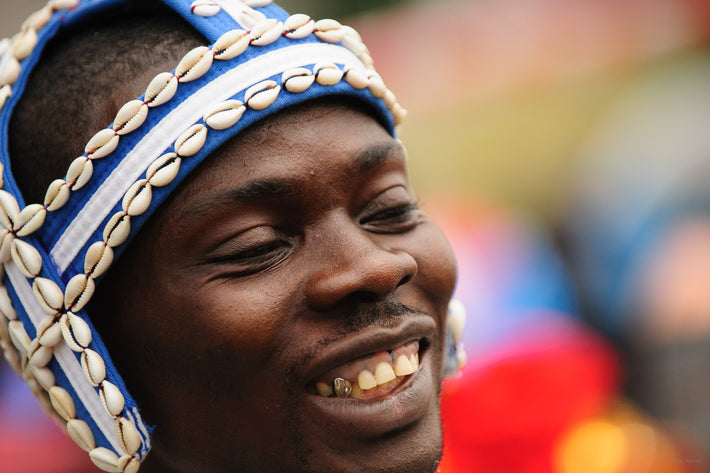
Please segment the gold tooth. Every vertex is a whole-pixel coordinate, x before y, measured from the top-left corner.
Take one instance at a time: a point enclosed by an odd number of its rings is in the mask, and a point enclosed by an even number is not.
[[[371,389],[377,386],[377,381],[373,374],[368,370],[364,370],[359,373],[358,378],[358,384],[362,390],[366,390]]]
[[[352,390],[352,385],[348,380],[339,377],[334,380],[333,385],[333,390],[336,396],[341,398],[345,398],[349,396]]]
[[[404,355],[400,355],[397,360],[394,371],[397,376],[406,376],[413,373],[414,369],[408,358]]]
[[[315,386],[318,394],[323,397],[329,397],[333,395],[334,391],[333,392],[333,387],[327,383],[321,382],[317,382]]]
[[[391,364],[383,361],[378,364],[375,370],[375,378],[378,385],[383,385],[396,378],[395,372],[392,368]]]

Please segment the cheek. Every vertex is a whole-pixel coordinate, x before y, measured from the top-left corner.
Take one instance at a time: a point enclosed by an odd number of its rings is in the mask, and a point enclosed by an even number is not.
[[[420,286],[439,307],[447,307],[455,287],[457,276],[457,265],[453,251],[447,240],[434,223],[428,222],[422,229],[417,242],[415,258],[418,264],[418,277]]]

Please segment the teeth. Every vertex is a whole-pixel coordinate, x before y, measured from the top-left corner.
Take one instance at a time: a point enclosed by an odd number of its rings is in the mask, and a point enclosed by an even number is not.
[[[337,397],[341,397],[345,398],[349,396],[352,390],[352,385],[349,381],[342,378],[336,378],[333,383],[334,387],[334,391]]]
[[[315,387],[318,394],[323,397],[328,397],[332,396],[334,392],[332,386],[326,383],[322,382],[317,382]]]
[[[415,354],[410,355],[409,360],[411,364],[414,371],[417,371],[419,366],[419,357],[418,353],[413,353]]]
[[[363,399],[373,399],[398,387],[404,380],[408,376],[418,371],[419,367],[419,355],[416,351],[412,352],[415,346],[399,347],[391,351],[374,354],[370,360],[364,364],[367,368],[360,371],[356,379],[351,380],[345,377],[354,374],[345,367],[341,373],[333,374],[333,380],[328,382],[324,379],[315,383],[315,392],[322,397],[333,397]],[[374,370],[369,367],[377,363]],[[406,352],[412,353],[409,357]]]
[[[352,390],[350,394],[350,397],[357,399],[361,399],[363,396],[363,392],[358,383],[357,382],[352,385]]]
[[[400,355],[396,362],[394,371],[397,376],[406,376],[413,373],[415,371],[412,365],[405,355]]]
[[[371,372],[367,370],[364,370],[359,373],[358,378],[358,384],[362,390],[366,390],[371,389],[377,386],[377,380]]]
[[[395,372],[390,364],[386,362],[380,362],[377,366],[375,372],[375,378],[378,385],[382,385],[389,382],[396,378]]]

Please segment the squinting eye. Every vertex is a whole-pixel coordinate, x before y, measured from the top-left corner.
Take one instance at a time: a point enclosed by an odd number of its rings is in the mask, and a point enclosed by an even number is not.
[[[407,190],[400,186],[388,190],[381,194],[365,207],[365,216],[360,219],[359,223],[367,230],[376,233],[400,233],[405,232],[413,228],[420,220],[421,215],[418,204],[411,196]]]
[[[281,238],[274,233],[273,229],[265,227],[257,227],[237,236],[221,245],[207,258],[207,264],[218,268],[221,277],[244,277],[270,269],[285,260],[291,253],[292,245],[287,239]]]

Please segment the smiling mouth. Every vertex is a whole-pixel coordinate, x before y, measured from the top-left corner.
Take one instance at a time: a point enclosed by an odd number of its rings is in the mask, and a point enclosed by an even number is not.
[[[355,399],[363,401],[376,400],[385,397],[394,392],[419,370],[420,356],[424,350],[427,343],[423,340],[415,340],[386,351],[380,351],[354,360],[329,371],[310,384],[307,389],[309,393],[322,397],[329,398]]]

